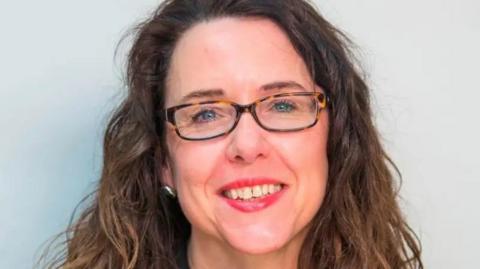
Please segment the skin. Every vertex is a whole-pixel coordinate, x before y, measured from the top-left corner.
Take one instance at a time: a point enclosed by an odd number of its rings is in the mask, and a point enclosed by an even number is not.
[[[312,218],[321,206],[325,193],[328,171],[328,163],[326,151],[328,132],[328,111],[324,110],[320,114],[318,123],[314,127],[297,132],[277,133],[266,131],[257,124],[249,113],[243,114],[235,130],[228,135],[205,141],[187,141],[178,137],[171,125],[167,124],[167,143],[170,156],[169,166],[162,169],[166,183],[176,189],[180,206],[192,226],[192,234],[188,244],[188,257],[191,268],[296,268],[299,252]],[[267,92],[260,90],[261,86],[276,81],[293,81],[301,85],[308,91],[324,91],[313,83],[305,64],[281,29],[269,20],[257,18],[221,18],[197,24],[187,31],[180,39],[174,51],[167,79],[166,107],[182,104],[182,97],[198,89],[222,88],[224,96],[196,99],[191,101],[226,99],[242,104],[247,104],[261,97],[277,93],[275,90]],[[246,213],[234,209],[226,204],[216,193],[220,187],[239,178],[259,176],[278,178],[288,185],[288,189],[277,203],[261,211]]]

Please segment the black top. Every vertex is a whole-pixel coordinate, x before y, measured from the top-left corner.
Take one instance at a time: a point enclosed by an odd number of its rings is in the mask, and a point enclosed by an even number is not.
[[[176,260],[179,267],[179,269],[190,269],[189,267],[187,255],[187,242],[185,242],[180,246],[179,251],[177,254]]]

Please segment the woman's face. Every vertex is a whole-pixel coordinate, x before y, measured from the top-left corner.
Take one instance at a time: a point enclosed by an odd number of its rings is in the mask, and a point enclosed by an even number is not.
[[[205,141],[186,141],[177,136],[173,127],[168,123],[167,142],[170,158],[170,168],[163,171],[166,182],[177,190],[179,202],[184,213],[192,226],[192,237],[219,242],[243,252],[254,254],[270,252],[284,247],[290,243],[301,244],[309,223],[321,205],[325,194],[328,170],[326,150],[328,130],[328,111],[322,111],[316,126],[301,131],[282,133],[266,131],[259,126],[249,113],[243,113],[237,126],[230,134]],[[174,51],[168,77],[166,97],[166,108],[187,102],[226,99],[241,104],[248,104],[261,97],[283,92],[293,91],[291,87],[265,89],[263,86],[278,82],[294,82],[300,85],[307,91],[324,91],[320,87],[315,86],[302,59],[296,52],[285,34],[271,21],[263,19],[248,19],[222,18],[198,24],[187,31],[179,41]],[[258,185],[257,190],[251,185],[253,192],[264,189],[278,191],[278,187],[268,185],[281,183],[283,187],[277,194],[271,194],[275,199],[263,199],[261,203],[250,202],[251,207],[245,207],[247,202],[237,201],[237,206],[233,206],[221,191],[234,188],[237,193],[245,190],[243,185],[238,181]],[[188,100],[182,99],[193,92],[207,89],[217,89],[214,96],[197,97]]]

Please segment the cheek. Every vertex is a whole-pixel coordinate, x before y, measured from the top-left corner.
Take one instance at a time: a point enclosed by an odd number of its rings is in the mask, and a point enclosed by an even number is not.
[[[328,178],[327,138],[328,132],[323,124],[319,122],[318,126],[306,130],[297,136],[288,139],[279,140],[277,144],[278,154],[282,158],[282,162],[294,173],[295,180],[295,186],[297,194],[297,206],[299,211],[316,211],[321,204],[325,193],[326,185]]]
[[[197,196],[199,191],[205,191],[205,187],[209,184],[208,180],[210,179],[219,158],[221,157],[222,151],[221,145],[216,145],[213,143],[203,142],[205,143],[199,143],[187,141],[179,141],[180,138],[173,138],[171,155],[173,159],[174,167],[174,180],[180,194],[182,196],[181,192],[195,192]]]
[[[213,198],[209,192],[208,187],[213,179],[212,174],[218,162],[222,149],[217,145],[205,143],[199,143],[184,141],[179,141],[179,143],[173,143],[171,155],[173,159],[174,180],[177,191],[179,203],[185,215],[191,224],[198,227],[211,227],[212,213],[210,209]]]
[[[323,123],[318,123],[315,127],[305,130],[297,136],[293,136],[286,139],[279,138],[276,144],[279,152],[277,153],[283,158],[283,162],[289,165],[292,171],[304,174],[305,173],[320,175],[323,177],[328,170],[327,149],[327,140],[328,132]]]

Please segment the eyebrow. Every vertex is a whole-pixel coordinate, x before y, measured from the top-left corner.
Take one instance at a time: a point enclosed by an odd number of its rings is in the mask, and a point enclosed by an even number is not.
[[[193,99],[201,98],[224,97],[226,92],[220,88],[212,88],[210,89],[201,89],[193,91],[181,98],[181,102],[184,103]],[[274,81],[276,82],[269,83],[261,86],[258,90],[264,91],[281,90],[287,88],[294,88],[302,90],[306,89],[300,84],[294,81]]]

